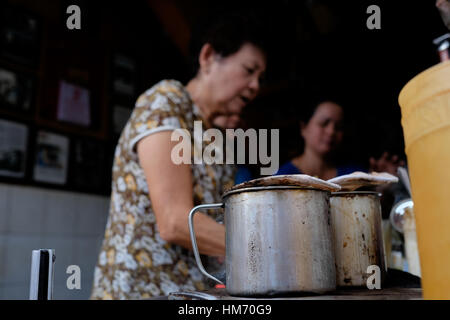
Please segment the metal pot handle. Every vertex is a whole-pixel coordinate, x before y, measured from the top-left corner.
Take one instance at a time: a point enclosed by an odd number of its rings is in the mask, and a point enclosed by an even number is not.
[[[193,250],[198,267],[203,274],[209,278],[221,284],[223,284],[224,283],[211,275],[205,270],[201,261],[196,239],[194,228],[193,217],[194,219],[194,214],[198,211],[202,209],[214,209],[223,208],[225,204],[221,203],[215,203],[213,204],[207,204],[199,205],[195,207],[190,211],[189,216],[189,228],[190,234]]]

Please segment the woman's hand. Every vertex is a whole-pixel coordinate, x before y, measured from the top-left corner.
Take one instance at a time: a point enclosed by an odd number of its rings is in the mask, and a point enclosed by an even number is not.
[[[369,160],[370,166],[370,171],[381,172],[385,172],[389,173],[393,175],[397,175],[397,168],[400,166],[404,166],[405,162],[404,161],[399,159],[400,158],[396,155],[391,155],[387,152],[384,152],[382,156],[378,159],[373,158],[372,156]]]

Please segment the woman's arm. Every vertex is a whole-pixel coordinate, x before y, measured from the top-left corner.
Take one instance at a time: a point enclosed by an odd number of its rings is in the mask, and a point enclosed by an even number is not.
[[[138,142],[137,148],[140,164],[144,171],[148,186],[150,198],[161,238],[168,242],[192,249],[188,225],[188,215],[193,206],[193,195],[191,167],[187,164],[175,165],[171,159],[172,148],[179,142],[171,142],[172,131],[164,131],[149,135]],[[194,224],[200,253],[213,256],[225,256],[225,227],[204,214],[200,213],[194,217]]]

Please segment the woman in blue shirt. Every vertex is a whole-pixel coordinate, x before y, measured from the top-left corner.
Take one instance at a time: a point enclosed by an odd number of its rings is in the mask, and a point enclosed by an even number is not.
[[[301,135],[304,141],[304,149],[302,154],[281,166],[276,174],[298,174],[303,173],[326,180],[333,178],[337,176],[351,173],[355,171],[367,171],[367,169],[353,165],[337,165],[335,159],[335,153],[341,144],[343,139],[343,119],[344,115],[342,106],[331,100],[323,99],[317,102],[310,110],[306,112],[305,117],[300,123]]]
[[[337,161],[336,152],[339,148],[342,142],[344,133],[343,128],[344,112],[342,106],[333,99],[320,98],[311,104],[311,108],[304,110],[304,116],[300,123],[300,129],[304,144],[303,152],[298,156],[281,166],[275,175],[296,174],[306,174],[326,180],[342,175],[349,174],[355,171],[359,171],[368,172],[367,168],[353,164],[348,163],[341,164]],[[370,160],[370,171],[385,171],[396,175],[396,168],[404,163],[396,156],[391,156],[385,152],[381,158],[376,160],[372,158]],[[235,179],[235,183],[241,183],[249,180],[254,179],[249,169],[245,167],[240,167]]]
[[[334,101],[323,98],[311,103],[309,109],[304,109],[304,116],[300,124],[300,129],[304,144],[304,149],[302,154],[294,158],[281,166],[275,175],[294,174],[306,174],[327,180],[337,176],[351,173],[355,171],[368,171],[364,168],[359,166],[349,165],[340,166],[335,164],[335,152],[340,145],[343,139],[343,108]],[[241,166],[238,171],[235,180],[236,183],[244,182],[254,178],[248,167]]]

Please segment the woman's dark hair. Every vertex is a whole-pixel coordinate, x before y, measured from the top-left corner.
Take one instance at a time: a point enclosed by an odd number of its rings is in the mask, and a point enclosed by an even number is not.
[[[344,107],[345,103],[339,95],[332,93],[322,93],[318,94],[312,94],[307,97],[304,101],[304,105],[299,107],[301,108],[299,117],[301,122],[307,124],[316,111],[319,105],[325,102],[332,102],[340,106],[343,111],[345,111]]]
[[[266,55],[266,59],[269,54],[268,49],[269,47],[267,22],[262,14],[244,10],[237,12],[226,12],[217,15],[213,14],[208,17],[208,21],[199,22],[191,35],[190,52],[192,78],[198,73],[199,66],[198,57],[201,49],[204,44],[209,43],[217,53],[224,57],[228,56],[238,51],[244,43],[250,43],[262,50]]]

